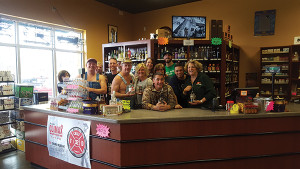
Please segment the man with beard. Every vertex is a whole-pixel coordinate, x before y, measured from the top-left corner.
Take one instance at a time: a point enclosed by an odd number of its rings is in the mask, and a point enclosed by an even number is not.
[[[173,90],[171,86],[165,84],[165,81],[164,74],[158,72],[154,74],[153,79],[153,85],[148,87],[144,90],[142,100],[143,108],[158,111],[166,111],[174,108],[176,104],[176,97]]]
[[[130,73],[132,67],[132,63],[130,59],[129,58],[125,58],[122,63],[122,69],[120,73],[113,79],[111,89],[111,95],[115,90],[115,96],[122,99],[134,96],[135,95],[134,86],[134,76],[131,74]]]
[[[188,107],[188,101],[183,94],[184,87],[183,89],[185,82],[185,78],[186,80],[187,76],[184,72],[184,66],[182,64],[176,63],[175,66],[175,76],[174,76],[171,78],[169,83],[172,88],[173,88],[174,92],[177,97],[178,104],[182,106],[183,108]]]
[[[167,52],[163,52],[165,53],[163,54],[166,65],[165,67],[166,73],[166,75],[171,77],[176,74],[174,73],[175,65],[172,60],[172,54],[170,52],[166,51]]]

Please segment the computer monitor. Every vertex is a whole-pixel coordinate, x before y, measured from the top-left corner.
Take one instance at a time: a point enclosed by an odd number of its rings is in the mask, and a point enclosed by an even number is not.
[[[255,94],[259,93],[259,87],[250,87],[248,88],[235,88],[232,92],[231,97],[230,99],[236,102],[237,104],[237,102],[242,103],[250,101],[248,100],[252,101],[252,99],[257,95]]]

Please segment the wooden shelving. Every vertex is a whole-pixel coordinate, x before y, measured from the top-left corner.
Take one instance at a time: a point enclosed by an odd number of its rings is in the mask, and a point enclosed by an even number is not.
[[[107,44],[102,45],[104,69],[108,72],[108,55],[114,51],[112,50],[117,50],[120,48],[126,49],[130,48],[131,52],[132,53],[141,49],[147,49],[148,53],[148,57],[150,57],[154,59],[156,63],[164,63],[162,56],[162,52],[169,51],[173,53],[173,60],[175,63],[179,61],[185,63],[191,59],[196,60],[203,64],[203,72],[207,74],[210,78],[214,79],[216,89],[220,98],[220,103],[225,106],[226,100],[226,96],[230,95],[232,90],[239,87],[239,64],[240,50],[238,46],[234,44],[230,47],[228,41],[223,41],[222,45],[214,46],[212,45],[210,40],[194,40],[194,46],[183,46],[183,40],[170,40],[167,45],[158,45],[157,40],[144,40],[142,41],[134,41],[117,43]],[[176,55],[175,52],[180,52],[178,51],[185,52],[185,58],[175,58]],[[141,61],[132,60],[135,64]],[[218,70],[212,70],[209,68],[216,69]]]

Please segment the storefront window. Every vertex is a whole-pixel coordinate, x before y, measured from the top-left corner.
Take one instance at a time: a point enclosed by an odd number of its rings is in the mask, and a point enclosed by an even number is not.
[[[21,48],[20,51],[21,73],[21,83],[24,83],[29,84],[34,86],[34,91],[39,92],[48,92],[49,96],[53,96],[53,73],[52,52],[51,50],[33,49],[25,48]]]
[[[82,54],[80,53],[61,52],[57,52],[56,55],[56,62],[57,74],[62,70],[67,70],[70,74],[72,79],[73,78],[74,78],[79,74],[78,69],[82,68],[81,67],[82,59]]]
[[[17,17],[12,20],[0,15],[0,70],[8,70],[15,75],[15,83],[23,83],[31,85],[34,85],[34,90],[38,92],[48,92],[50,97],[56,97],[56,92],[55,84],[58,82],[57,75],[60,70],[67,70],[70,74],[72,79],[79,75],[78,71],[82,66],[82,59],[84,53],[82,39],[83,36],[81,31],[66,29],[64,27],[54,26],[50,24],[41,24],[37,21],[33,23],[32,21],[26,22],[26,18],[19,21]]]
[[[20,23],[19,26],[19,36],[20,44],[22,45],[26,45],[44,47],[52,47],[51,33],[51,29],[50,28],[37,25],[30,24],[24,23]]]
[[[13,21],[11,20],[6,19],[2,18],[0,18],[0,42],[4,43],[8,43],[12,44],[15,43],[15,25]]]
[[[82,50],[82,40],[81,33],[73,32],[75,31],[70,31],[56,30],[55,33],[55,47],[58,49],[65,49],[78,51]]]
[[[15,79],[16,77],[16,52],[15,47],[0,46],[0,70],[5,71],[11,71],[11,74],[13,74]]]

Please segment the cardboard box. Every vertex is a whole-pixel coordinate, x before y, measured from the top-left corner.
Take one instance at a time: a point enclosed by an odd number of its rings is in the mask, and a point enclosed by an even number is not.
[[[32,98],[33,96],[33,88],[34,88],[33,86],[25,85],[17,84],[15,88],[15,96],[19,98]]]
[[[25,140],[19,139],[18,138],[16,139],[17,145],[17,149],[22,151],[25,152]]]
[[[158,36],[159,37],[167,37],[168,39],[169,33],[167,30],[163,29],[158,29],[157,28],[156,33]]]
[[[25,132],[24,131],[16,130],[15,131],[17,139],[25,140]]]

